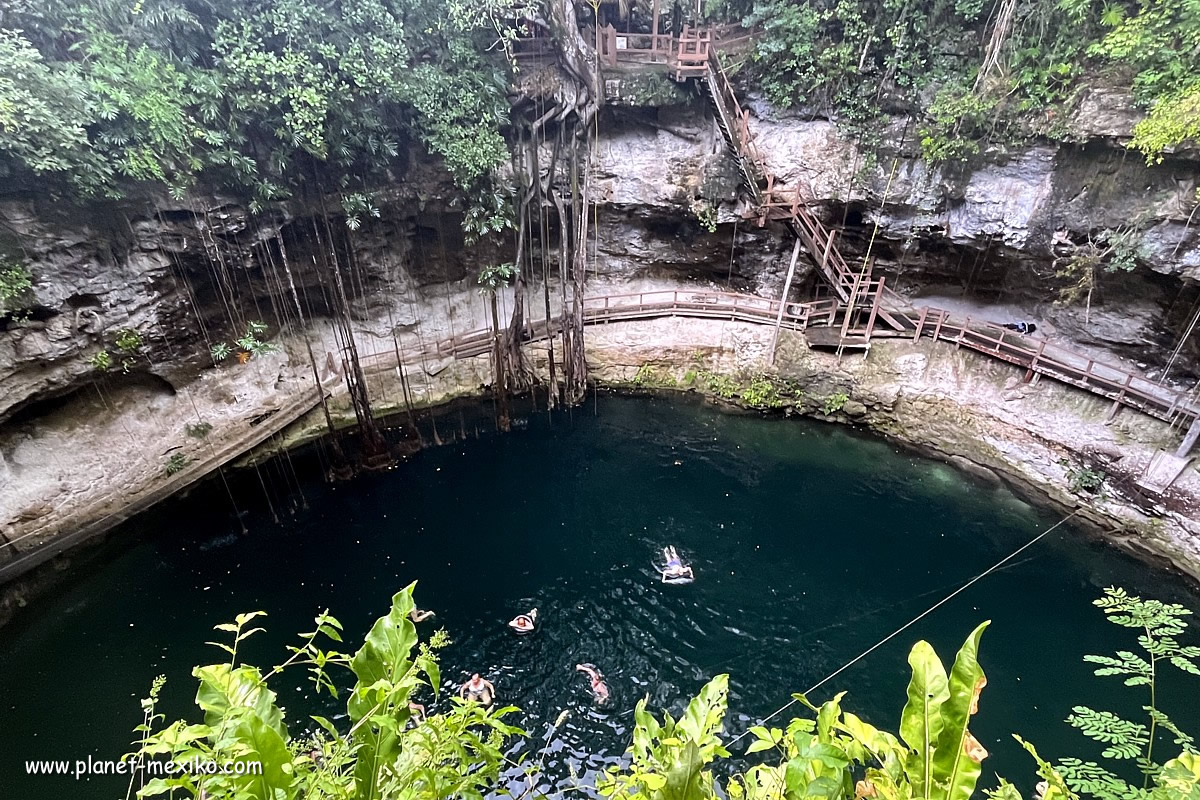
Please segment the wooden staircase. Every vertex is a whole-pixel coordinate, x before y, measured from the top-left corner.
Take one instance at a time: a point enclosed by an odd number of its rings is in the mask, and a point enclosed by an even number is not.
[[[1042,338],[1025,337],[990,322],[982,322],[931,307],[915,307],[886,285],[885,278],[874,278],[868,262],[857,269],[850,266],[837,248],[837,231],[830,231],[812,210],[816,203],[811,188],[803,184],[787,188],[778,184],[753,140],[749,114],[741,104],[716,51],[719,32],[687,27],[678,38],[666,34],[630,36],[625,49],[612,48],[612,60],[666,64],[671,78],[680,83],[695,78],[711,101],[717,123],[739,169],[754,210],[748,217],[762,227],[769,221],[781,221],[792,233],[823,278],[833,297],[800,304],[786,302],[799,249],[794,251],[782,298],[774,302],[777,330],[785,316],[779,308],[805,308],[803,324],[792,326],[805,331],[811,346],[866,350],[873,336],[928,338],[950,342],[1024,368],[1026,382],[1043,375],[1111,400],[1107,421],[1122,407],[1131,407],[1174,425],[1191,425],[1176,457],[1183,458],[1200,439],[1200,405],[1190,393],[1160,384],[1119,366],[1107,365]]]
[[[876,321],[894,332],[909,332],[915,330],[916,324],[897,309],[900,297],[887,288],[882,277],[875,285],[867,263],[859,271],[851,268],[836,245],[836,231],[829,230],[810,208],[815,204],[812,190],[804,185],[783,189],[769,171],[750,130],[748,112],[743,108],[715,49],[710,48],[701,84],[712,103],[717,123],[733,156],[737,160],[744,183],[756,208],[756,221],[760,227],[773,220],[781,221],[802,244],[808,256],[839,300],[846,305],[846,319],[850,320],[861,310],[868,311],[871,322],[866,333],[868,338]],[[864,287],[873,286],[873,291],[863,291]]]

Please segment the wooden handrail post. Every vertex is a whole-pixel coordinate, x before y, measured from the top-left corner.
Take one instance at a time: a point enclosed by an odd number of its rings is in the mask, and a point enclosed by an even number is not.
[[[877,283],[872,304],[867,323],[865,336],[869,343],[872,334],[879,308],[885,282],[885,278],[881,277]]]
[[[946,317],[946,313],[944,310],[938,309],[938,319],[934,329],[933,338],[936,341],[940,339],[943,325]]]

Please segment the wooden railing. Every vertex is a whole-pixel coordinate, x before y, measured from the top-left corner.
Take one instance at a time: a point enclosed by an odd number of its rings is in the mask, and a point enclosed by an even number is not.
[[[610,24],[599,30],[599,56],[601,63],[612,67],[621,62],[668,64],[674,79],[680,81],[705,74],[713,42],[713,31],[709,29],[697,29],[686,25],[678,38],[670,34],[619,32]]]
[[[1109,416],[1121,406],[1134,408],[1164,421],[1174,422],[1182,419],[1185,423],[1200,417],[1200,409],[1187,392],[1162,385],[1134,372],[1054,344],[1047,340],[1025,336],[993,323],[973,320],[968,316],[958,319],[941,309],[925,307],[921,309],[915,321],[913,339],[926,336],[965,347],[1026,369],[1028,378],[1037,373],[1114,401]]]
[[[944,310],[926,307],[917,311],[889,313],[902,319],[908,335],[914,340],[926,337],[954,344],[1026,369],[1026,379],[1039,374],[1113,401],[1114,409],[1124,405],[1168,422],[1182,421],[1186,424],[1200,416],[1200,407],[1184,391],[1161,385],[1141,375],[1036,338],[1021,335],[991,323],[955,317]],[[664,290],[590,297],[583,299],[583,318],[585,326],[668,317],[694,317],[774,325],[779,317],[779,300],[722,291],[692,290]],[[891,295],[884,278],[862,280],[852,290],[856,296],[853,312],[847,316],[845,302],[833,297],[804,302],[787,302],[780,327],[803,331],[815,326],[834,326],[841,320],[841,338],[880,335],[872,330],[885,312],[883,302]],[[428,359],[467,358],[488,354],[494,345],[491,329],[482,329],[399,350],[401,363],[414,364]],[[522,334],[523,342],[542,341],[561,333],[561,319],[528,321]],[[395,368],[397,361],[394,349],[363,356],[362,361],[369,369]]]
[[[738,159],[760,226],[771,220],[783,221],[800,240],[836,297],[807,303],[789,303],[780,325],[801,330],[820,321],[831,326],[841,314],[841,339],[860,334],[869,339],[880,319],[890,335],[926,336],[965,347],[1027,369],[1027,378],[1041,374],[1113,400],[1113,413],[1122,404],[1168,421],[1200,419],[1200,408],[1182,391],[1162,386],[1134,373],[1054,345],[1043,339],[1031,339],[990,323],[954,318],[946,311],[933,308],[914,309],[880,279],[873,279],[868,268],[852,269],[838,249],[835,234],[810,210],[815,204],[813,190],[801,181],[790,187],[778,186],[754,140],[749,113],[742,105],[714,45],[723,41],[714,30],[686,28],[680,38],[661,34],[618,34],[610,27],[601,33],[601,61],[612,64],[622,61],[669,63],[675,80],[703,77],[712,97],[719,125]],[[775,324],[780,301],[727,293],[658,292],[585,299],[585,324],[673,315],[710,317]],[[437,342],[436,354],[488,352],[491,336],[484,330],[461,340]],[[557,322],[527,325],[526,340],[556,334]]]

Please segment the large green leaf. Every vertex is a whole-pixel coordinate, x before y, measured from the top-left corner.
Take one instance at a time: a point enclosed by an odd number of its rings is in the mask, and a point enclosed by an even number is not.
[[[412,595],[414,583],[394,595],[389,613],[376,621],[370,630],[363,645],[353,657],[351,667],[359,682],[348,701],[348,711],[351,721],[357,722],[377,705],[378,694],[367,687],[396,684],[405,676],[412,665],[411,652],[417,641],[416,627],[408,617],[414,606]]]
[[[914,797],[931,798],[932,792],[933,757],[935,748],[944,726],[941,709],[949,696],[947,677],[944,667],[933,648],[927,641],[918,641],[911,650],[908,659],[912,672],[907,692],[908,698],[902,713],[900,729],[901,738],[912,749],[906,766]]]
[[[949,680],[949,697],[941,706],[943,729],[938,737],[933,762],[933,800],[969,800],[974,791],[981,769],[981,764],[967,752],[971,711],[976,690],[984,678],[984,673],[978,661],[978,648],[981,635],[991,621],[986,621],[973,630],[956,656]]]
[[[262,765],[259,774],[232,775],[224,779],[238,790],[237,797],[258,800],[284,800],[295,796],[294,780],[291,770],[292,757],[287,747],[288,735],[281,710],[275,703],[276,694],[268,689],[259,670],[249,666],[233,668],[227,663],[194,668],[193,673],[201,682],[195,700],[205,713],[205,719],[215,751],[223,758]]]
[[[368,633],[363,645],[351,660],[351,668],[358,680],[347,701],[348,714],[357,727],[355,742],[359,746],[355,768],[356,797],[360,800],[374,800],[381,795],[380,776],[395,760],[398,750],[398,733],[409,714],[408,701],[411,691],[417,685],[413,671],[412,651],[417,642],[416,627],[408,616],[415,606],[412,597],[414,583],[394,595],[389,613],[376,621]]]
[[[237,717],[237,709],[250,709],[267,725],[286,740],[287,734],[283,721],[283,713],[275,703],[276,694],[267,688],[260,671],[256,667],[246,666],[235,668],[226,663],[193,668],[193,674],[200,682],[195,702],[205,713],[205,723],[219,733],[231,717]]]
[[[296,796],[296,789],[292,766],[292,757],[284,737],[255,713],[249,712],[242,716],[233,732],[243,750],[239,759],[245,763],[257,763],[261,765],[261,774],[247,774],[231,777],[232,782],[246,793],[234,796],[257,800],[285,800]]]
[[[1200,756],[1194,753],[1184,752],[1178,757],[1167,762],[1156,779],[1157,785],[1153,793],[1154,800],[1200,800]]]

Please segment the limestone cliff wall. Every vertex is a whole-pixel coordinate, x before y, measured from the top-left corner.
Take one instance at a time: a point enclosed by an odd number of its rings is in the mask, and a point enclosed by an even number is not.
[[[339,344],[328,319],[332,288],[318,264],[332,248],[346,267],[358,348],[369,359],[487,325],[487,308],[473,281],[480,264],[512,259],[511,235],[467,246],[447,180],[429,161],[413,157],[411,171],[378,193],[382,214],[352,233],[336,218],[328,229],[311,207],[295,206],[270,215],[253,215],[231,198],[198,194],[182,202],[160,195],[120,204],[65,209],[33,196],[0,196],[0,251],[26,264],[35,284],[24,316],[0,319],[0,537],[31,547],[67,526],[113,511],[163,480],[164,463],[178,452],[198,461],[315,388],[306,346],[316,351],[321,382],[337,386]],[[931,167],[917,159],[912,124],[896,121],[880,160],[873,164],[827,120],[788,115],[756,102],[755,134],[773,172],[785,181],[802,178],[814,188],[851,257],[870,252],[900,290],[998,320],[1036,319],[1051,335],[1155,372],[1168,362],[1199,297],[1200,241],[1190,224],[1200,164],[1181,157],[1150,169],[1121,146],[1130,124],[1110,97],[1082,103],[1070,144],[1044,142],[986,152],[968,167]],[[593,146],[596,236],[589,268],[589,292],[598,294],[705,285],[775,295],[781,286],[792,244],[778,227],[758,227],[743,216],[736,168],[701,96],[674,93],[671,106],[639,107],[637,99],[605,108]],[[1132,274],[1105,275],[1090,311],[1055,306],[1054,245],[1134,221],[1141,231],[1143,257]],[[422,403],[475,391],[489,378],[485,364],[409,364],[408,378]],[[262,320],[278,350],[243,364],[212,361],[210,346],[242,335],[248,322]],[[142,344],[126,363],[100,374],[90,360],[126,330],[137,331]],[[542,273],[554,275],[553,249],[535,255],[529,315],[543,315]],[[1195,336],[1172,365],[1172,379],[1195,379]],[[303,301],[306,326],[295,317],[284,268],[284,252]],[[396,408],[403,387],[380,382],[375,400]],[[796,296],[813,289],[817,278],[806,266]],[[198,422],[214,428],[201,440],[187,433]],[[716,209],[715,231],[700,219],[705,208]]]

